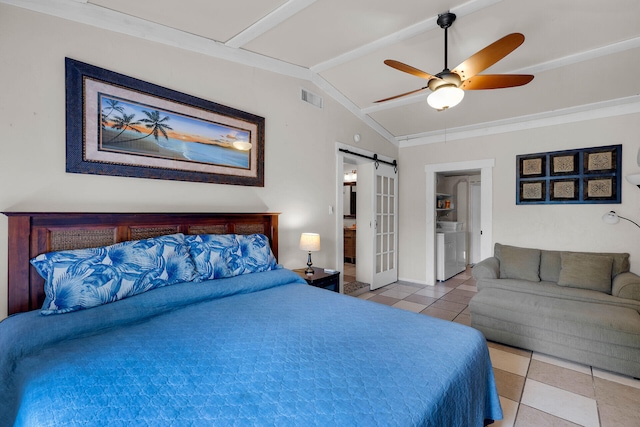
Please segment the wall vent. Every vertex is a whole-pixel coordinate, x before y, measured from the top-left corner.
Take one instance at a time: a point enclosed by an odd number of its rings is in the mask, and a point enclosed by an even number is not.
[[[307,90],[303,88],[301,90],[301,100],[317,107],[321,109],[323,108],[323,99],[322,97]]]

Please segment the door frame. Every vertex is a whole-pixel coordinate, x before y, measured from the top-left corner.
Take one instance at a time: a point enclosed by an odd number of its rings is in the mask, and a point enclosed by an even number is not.
[[[343,234],[344,220],[343,216],[344,204],[343,198],[344,164],[345,157],[350,159],[357,165],[373,163],[373,160],[367,159],[339,151],[340,149],[347,150],[353,153],[357,153],[369,157],[373,157],[376,153],[360,148],[338,142],[336,142],[336,199],[335,204],[336,208],[332,211],[336,214],[335,244],[336,250],[335,266],[339,271],[344,264],[344,245]],[[344,294],[344,274],[340,274],[339,292]],[[378,154],[378,159],[389,162],[393,162],[392,158]],[[356,245],[356,260],[358,259],[360,251]],[[375,198],[374,190],[372,187],[371,192],[371,197]],[[359,186],[357,191],[362,191]]]
[[[481,255],[478,251],[474,250],[473,245],[477,238],[474,238],[474,232],[477,232],[481,227],[480,221],[474,221],[473,217],[476,213],[476,211],[480,211],[480,219],[481,217],[481,208],[474,206],[474,195],[477,188],[479,190],[480,206],[481,204],[481,182],[473,181],[475,182],[469,182],[469,224],[470,226],[467,231],[469,232],[469,264],[475,264],[482,260]]]
[[[425,239],[426,245],[425,263],[426,269],[426,284],[433,286],[436,282],[436,213],[436,174],[443,172],[456,172],[476,170],[481,170],[481,228],[482,232],[481,243],[481,258],[484,259],[492,255],[492,210],[493,204],[492,187],[492,174],[496,159],[486,159],[458,162],[425,165],[426,179],[426,235]]]

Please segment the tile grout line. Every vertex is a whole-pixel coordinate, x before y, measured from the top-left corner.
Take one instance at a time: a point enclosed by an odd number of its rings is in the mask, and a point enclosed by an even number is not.
[[[596,384],[596,379],[593,371],[593,367],[589,366],[589,371],[591,375],[591,377],[593,392],[594,399],[596,403],[596,411],[598,419],[598,422],[599,426],[602,426],[602,420],[600,412],[601,412],[601,406],[599,402],[598,401],[597,389]]]

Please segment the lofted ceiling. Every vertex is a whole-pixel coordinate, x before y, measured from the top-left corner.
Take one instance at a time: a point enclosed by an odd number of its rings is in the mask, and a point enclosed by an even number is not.
[[[640,24],[640,3],[636,0],[618,0],[605,4],[599,0],[243,0],[0,0],[7,3],[164,43],[311,81],[391,142],[399,146],[439,141],[446,132],[462,137],[466,134],[516,126],[526,127],[541,121],[571,120],[577,113],[584,117],[640,111]],[[524,44],[483,73],[519,73],[536,75],[527,86],[506,89],[466,91],[462,104],[439,113],[426,105],[428,91],[380,104],[373,101],[427,86],[425,80],[393,69],[383,64],[384,59],[395,59],[435,75],[444,68],[444,31],[436,23],[437,15],[447,11],[455,12],[458,18],[449,30],[448,65],[451,69],[476,52],[509,33],[518,32],[525,34]]]

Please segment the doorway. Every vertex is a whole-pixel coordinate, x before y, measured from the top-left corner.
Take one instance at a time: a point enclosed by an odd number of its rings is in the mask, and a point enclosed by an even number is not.
[[[384,188],[389,189],[389,181],[379,176],[385,168],[384,162],[391,162],[395,160],[382,156],[377,156],[380,162],[377,169],[373,160],[375,153],[336,142],[336,214],[336,253],[335,266],[344,268],[340,278],[340,292],[345,293],[345,265],[345,226],[352,223],[344,216],[345,202],[344,179],[345,169],[357,170],[355,229],[356,240],[355,249],[355,280],[356,286],[363,284],[363,291],[369,289],[375,278],[379,278],[380,274],[392,268],[396,273],[397,255],[396,229],[397,195],[397,179],[392,180],[394,187],[393,194],[389,195],[386,191],[376,194],[376,184],[379,180],[388,185]],[[385,211],[378,214],[374,209],[378,206],[390,206],[391,199],[393,203],[393,212]],[[381,261],[381,269],[377,273],[377,260]],[[379,239],[381,244],[379,250],[375,245]],[[390,220],[394,220],[393,225],[389,228]],[[391,244],[390,235],[394,238]]]
[[[349,285],[349,289],[345,289],[345,293],[352,293],[360,287],[352,284],[356,281],[357,244],[357,229],[356,225],[357,215],[357,207],[358,203],[357,198],[357,178],[358,166],[348,158],[344,158],[344,165],[343,200],[343,239],[344,247],[343,278],[345,285]]]
[[[481,260],[492,255],[492,187],[492,173],[495,162],[493,159],[425,165],[426,177],[426,205],[425,262],[426,277],[425,284],[434,286],[436,281],[436,194],[437,174],[447,172],[460,172],[480,170],[481,181],[480,229],[482,233],[480,239],[480,254]]]
[[[362,167],[371,161],[357,156],[341,152],[340,149],[361,153],[365,155],[373,155],[369,153],[344,144],[336,143],[336,154],[337,177],[336,182],[336,257],[335,264],[337,268],[342,270],[340,277],[340,293],[350,293],[363,288],[363,292],[369,289],[369,284],[358,273],[358,269],[365,267],[366,261],[363,255],[373,251],[373,242],[362,241],[359,245],[357,240],[361,239],[367,231],[363,224],[365,220],[372,216],[372,208],[365,201],[372,197],[373,190],[371,183],[363,182],[358,175],[362,171]],[[345,243],[345,230],[348,226],[346,233],[354,237],[354,248],[355,256],[345,263],[345,256],[346,252]],[[351,174],[354,169],[356,172],[355,183],[355,197],[350,194],[354,190],[353,186],[345,186],[345,173]],[[352,201],[356,202],[355,210],[348,206]],[[357,230],[359,221],[361,230]]]

